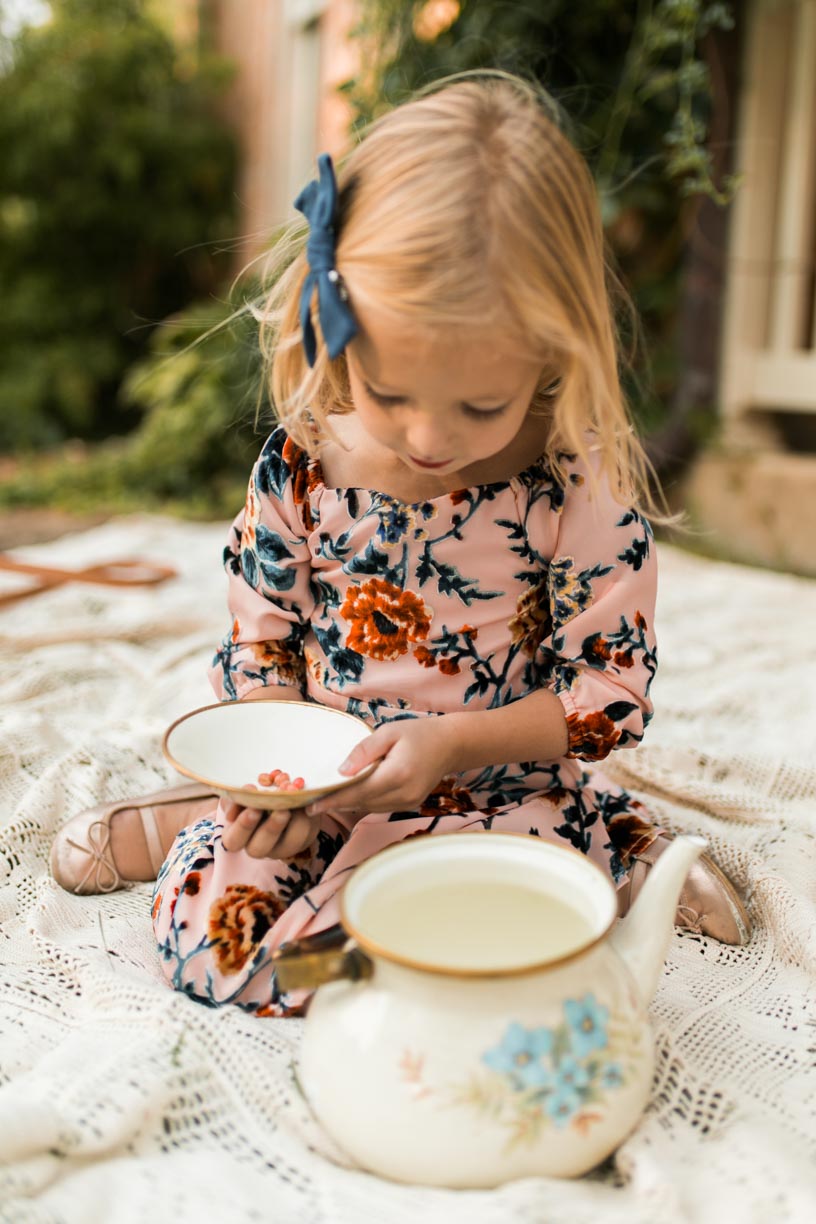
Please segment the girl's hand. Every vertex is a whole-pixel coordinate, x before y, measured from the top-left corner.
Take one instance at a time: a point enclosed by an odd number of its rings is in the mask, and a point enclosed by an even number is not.
[[[445,716],[400,721],[384,724],[354,748],[340,768],[341,774],[354,775],[374,761],[379,763],[371,775],[360,783],[324,797],[308,807],[307,812],[314,815],[327,811],[359,813],[416,809],[445,775],[455,769],[458,743],[455,733]]]
[[[319,817],[311,815],[302,807],[265,812],[230,803],[225,810],[226,825],[222,835],[222,846],[231,852],[243,849],[253,858],[290,859],[311,845],[317,837],[319,826]]]

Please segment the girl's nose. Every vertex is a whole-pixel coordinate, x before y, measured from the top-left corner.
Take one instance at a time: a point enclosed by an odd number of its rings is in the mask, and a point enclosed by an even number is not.
[[[423,414],[410,421],[406,430],[406,440],[409,453],[415,458],[426,461],[434,462],[453,457],[453,441],[450,430],[446,428],[443,421],[430,414]]]

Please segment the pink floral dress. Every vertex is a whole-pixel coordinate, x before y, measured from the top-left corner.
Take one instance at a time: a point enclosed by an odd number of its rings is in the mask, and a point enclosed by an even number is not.
[[[225,557],[233,624],[214,658],[211,679],[221,699],[238,699],[257,686],[298,685],[308,699],[356,714],[371,724],[502,706],[546,685],[562,700],[567,719],[570,746],[564,759],[496,765],[443,778],[418,810],[369,813],[358,819],[325,813],[316,843],[290,861],[260,860],[223,849],[221,808],[179,834],[158,877],[154,894],[153,920],[164,970],[172,986],[209,1005],[232,1003],[259,1015],[286,1015],[300,1004],[277,990],[270,953],[284,941],[324,930],[338,922],[337,892],[352,868],[382,848],[413,835],[458,831],[514,831],[565,843],[591,856],[619,884],[625,879],[632,854],[649,844],[657,832],[643,806],[589,763],[639,742],[652,711],[648,693],[657,666],[653,630],[656,572],[651,530],[641,515],[616,504],[603,483],[593,497],[587,471],[567,455],[568,483],[563,489],[542,458],[516,477],[409,504],[374,490],[326,487],[321,469],[278,428],[269,438],[253,471],[245,507],[232,526]]]

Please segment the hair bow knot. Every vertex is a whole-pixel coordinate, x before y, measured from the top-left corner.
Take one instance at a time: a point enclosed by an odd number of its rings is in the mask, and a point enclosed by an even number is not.
[[[309,366],[313,368],[316,358],[317,344],[311,314],[312,291],[317,288],[320,326],[330,359],[336,358],[358,331],[359,327],[347,302],[347,295],[335,266],[336,223],[338,192],[331,157],[324,153],[318,157],[319,179],[311,181],[297,197],[293,206],[306,217],[311,227],[305,251],[309,270],[301,291],[300,314],[304,349]]]

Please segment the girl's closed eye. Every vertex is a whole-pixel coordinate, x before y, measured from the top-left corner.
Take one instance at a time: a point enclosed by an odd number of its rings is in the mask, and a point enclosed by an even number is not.
[[[484,408],[462,402],[461,409],[468,416],[475,419],[484,418],[492,418],[504,413],[509,406],[509,402],[490,408]],[[366,381],[364,385],[366,393],[374,402],[383,407],[396,406],[404,404],[408,401],[405,396],[387,395],[377,391]]]
[[[489,419],[500,415],[505,412],[510,405],[508,403],[502,404],[492,408],[480,408],[463,402],[461,406],[464,413],[469,416],[476,419],[483,418]]]
[[[405,397],[392,395],[386,395],[378,392],[365,381],[364,386],[367,395],[375,402],[380,405],[385,407],[398,405],[406,402]]]

